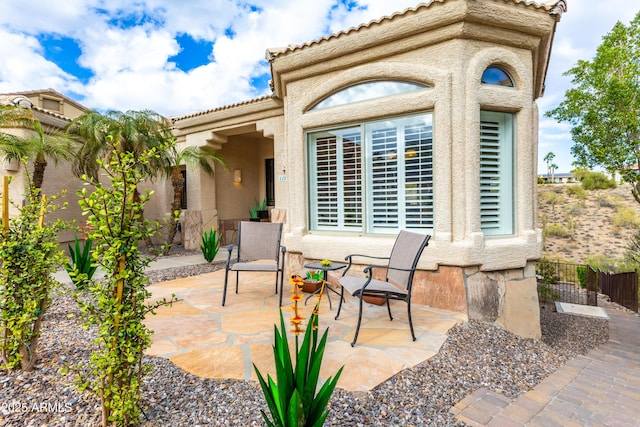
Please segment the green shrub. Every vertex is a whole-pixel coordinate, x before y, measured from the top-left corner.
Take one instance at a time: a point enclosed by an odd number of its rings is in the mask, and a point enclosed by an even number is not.
[[[614,180],[606,177],[603,173],[599,172],[585,172],[581,180],[582,186],[585,190],[608,189],[615,188],[617,184]]]
[[[556,264],[544,256],[536,265],[536,272],[543,284],[554,284],[558,282],[559,278],[557,271]]]
[[[567,194],[579,199],[586,199],[587,195],[587,193],[585,189],[578,185],[571,185],[566,187],[566,190]]]
[[[579,286],[582,288],[586,288],[587,280],[587,266],[577,266],[576,269],[576,273],[578,278]]]
[[[544,302],[551,302],[556,301],[560,299],[560,294],[552,288],[551,284],[542,283],[538,283],[538,293],[539,301]]]
[[[217,232],[213,227],[209,232],[205,231],[202,236],[202,242],[200,246],[204,257],[207,262],[212,262],[217,254],[220,247],[221,241],[221,236],[217,236]]]
[[[100,160],[99,164],[109,178],[109,183],[92,181],[85,177],[86,186],[78,192],[80,206],[91,228],[90,236],[95,242],[96,262],[105,274],[100,283],[87,289],[88,296],[74,293],[87,326],[95,326],[97,335],[93,342],[95,346],[89,359],[84,358],[75,369],[78,374],[76,382],[80,390],[87,390],[99,397],[101,405],[102,425],[130,426],[139,424],[141,412],[139,402],[143,377],[152,367],[143,361],[144,354],[151,344],[151,330],[144,324],[145,316],[161,306],[174,302],[175,298],[150,301],[151,293],[146,286],[148,279],[144,271],[152,259],[140,253],[139,244],[146,238],[158,234],[159,224],[145,220],[142,216],[144,205],[149,199],[150,191],[135,197],[138,185],[145,178],[141,171],[148,166],[152,158],[159,156],[154,149],[139,153],[125,152],[120,149],[120,137],[114,138],[109,134],[106,141],[112,154],[108,160]]]
[[[37,359],[38,343],[43,322],[52,300],[51,291],[58,284],[53,276],[57,269],[63,265],[65,258],[57,243],[59,231],[68,228],[69,224],[59,220],[43,225],[44,216],[59,207],[45,197],[40,198],[39,191],[29,183],[26,204],[17,205],[18,213],[17,217],[9,218],[8,227],[0,239],[0,258],[2,266],[0,270],[0,368],[12,369],[21,368],[26,371],[30,371]]]
[[[571,230],[564,227],[563,225],[555,223],[550,223],[545,226],[544,232],[547,237],[548,236],[563,238],[567,238],[572,236]]]
[[[559,204],[564,203],[565,199],[563,196],[552,190],[551,191],[547,191],[540,193],[539,197],[541,201],[552,206],[552,210]]]
[[[640,219],[637,214],[635,210],[631,207],[627,206],[620,206],[615,213],[612,218],[612,222],[614,226],[626,228],[638,228],[640,225]]]

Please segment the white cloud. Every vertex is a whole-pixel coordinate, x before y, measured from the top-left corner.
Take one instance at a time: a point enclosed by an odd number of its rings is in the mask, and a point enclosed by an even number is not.
[[[167,115],[184,114],[245,100],[263,94],[250,85],[251,79],[269,71],[264,59],[265,49],[307,42],[343,30],[416,6],[419,0],[362,0],[351,10],[337,0],[257,0],[250,4],[227,0],[185,0],[180,2],[167,0],[67,0],[63,2],[44,2],[37,0],[2,0],[0,4],[0,57],[4,58],[0,76],[0,92],[52,87],[61,92],[83,94],[82,103],[92,108],[120,110],[150,108]],[[572,0],[558,25],[547,80],[545,97],[539,100],[541,114],[558,105],[571,81],[560,75],[579,60],[592,57],[604,34],[611,30],[617,19],[628,24],[638,10],[628,0]],[[43,34],[68,36],[78,41],[82,50],[79,62],[95,74],[85,85],[53,63],[45,59],[42,48],[35,37]],[[169,59],[181,49],[174,38],[180,34],[190,34],[194,39],[215,42],[211,54],[215,61],[186,72],[178,69]],[[143,26],[125,29],[113,23],[145,17]],[[541,126],[549,126],[546,119],[541,119]],[[233,35],[224,34],[229,29]]]
[[[76,78],[66,73],[55,64],[43,58],[40,43],[33,37],[28,35],[9,32],[0,28],[0,57],[2,61],[0,68],[0,92],[12,92],[28,90],[39,88],[53,88],[62,92],[72,92],[80,89],[80,85]]]

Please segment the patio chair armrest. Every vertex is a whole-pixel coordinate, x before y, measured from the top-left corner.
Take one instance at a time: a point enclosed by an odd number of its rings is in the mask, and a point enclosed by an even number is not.
[[[400,271],[405,271],[410,272],[416,270],[414,269],[409,269],[393,267],[376,265],[370,265],[365,267],[363,271],[369,278],[373,278],[373,271],[375,268]],[[362,289],[363,289],[367,286],[370,281],[370,280],[364,284]]]
[[[360,257],[372,259],[384,259],[388,260],[390,258],[388,257],[382,257],[374,256],[359,254],[350,254],[345,257],[345,260],[350,262],[351,263],[352,258],[355,257]]]
[[[228,251],[226,265],[225,267],[227,271],[228,270],[230,266],[232,253],[233,249],[233,244],[229,244],[227,248]]]

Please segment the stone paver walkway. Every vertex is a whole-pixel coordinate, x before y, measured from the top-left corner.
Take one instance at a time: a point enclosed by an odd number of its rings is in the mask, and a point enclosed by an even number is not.
[[[498,427],[527,426],[565,427],[576,426],[640,426],[640,318],[631,314],[608,309],[610,319],[610,338],[608,343],[570,361],[531,390],[512,401],[498,393],[483,388],[475,391],[455,405],[451,411],[460,420],[471,426],[494,426]]]
[[[200,377],[257,380],[251,363],[256,363],[262,373],[274,373],[273,353],[274,323],[279,322],[278,299],[274,292],[276,275],[264,273],[240,273],[239,295],[234,293],[235,277],[231,278],[225,307],[221,306],[224,270],[212,273],[155,284],[149,287],[154,299],[168,297],[173,293],[182,300],[171,307],[161,307],[156,316],[148,316],[146,323],[154,332],[148,354],[166,357],[185,370]],[[466,314],[413,305],[412,312],[417,341],[412,342],[408,325],[406,303],[392,302],[393,321],[389,321],[385,306],[366,305],[357,346],[350,347],[357,319],[357,299],[347,299],[338,321],[334,320],[337,300],[333,294],[333,311],[325,299],[321,302],[320,331],[329,328],[328,339],[321,374],[324,378],[335,373],[344,364],[344,373],[336,386],[348,390],[369,390],[405,368],[414,366],[436,354],[446,339],[448,330],[456,324],[466,320]],[[283,311],[287,325],[292,312],[290,306],[291,286],[285,283],[285,297]],[[310,299],[308,305],[302,308],[303,316],[309,317],[316,299]]]

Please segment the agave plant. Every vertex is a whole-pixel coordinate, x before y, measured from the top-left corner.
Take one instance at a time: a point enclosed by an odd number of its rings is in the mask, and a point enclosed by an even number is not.
[[[83,247],[81,248],[79,239],[75,235],[75,249],[69,244],[68,246],[69,250],[70,262],[65,263],[65,268],[76,287],[80,290],[84,289],[90,283],[97,268],[97,267],[92,260],[92,240],[88,238],[85,242]]]
[[[318,427],[322,426],[329,413],[327,405],[342,371],[341,367],[334,377],[329,377],[316,394],[321,365],[327,338],[328,328],[318,342],[318,315],[316,309],[312,315],[307,325],[302,345],[298,348],[296,336],[296,345],[295,366],[293,365],[287,338],[287,328],[280,310],[280,331],[275,327],[275,344],[273,348],[276,368],[276,381],[269,374],[265,380],[254,363],[254,368],[267,403],[271,418],[263,411],[261,411],[264,420],[269,427]]]
[[[202,236],[202,242],[200,246],[204,257],[207,262],[212,262],[217,254],[221,243],[221,236],[217,236],[217,232],[213,227],[209,232],[205,231]]]

